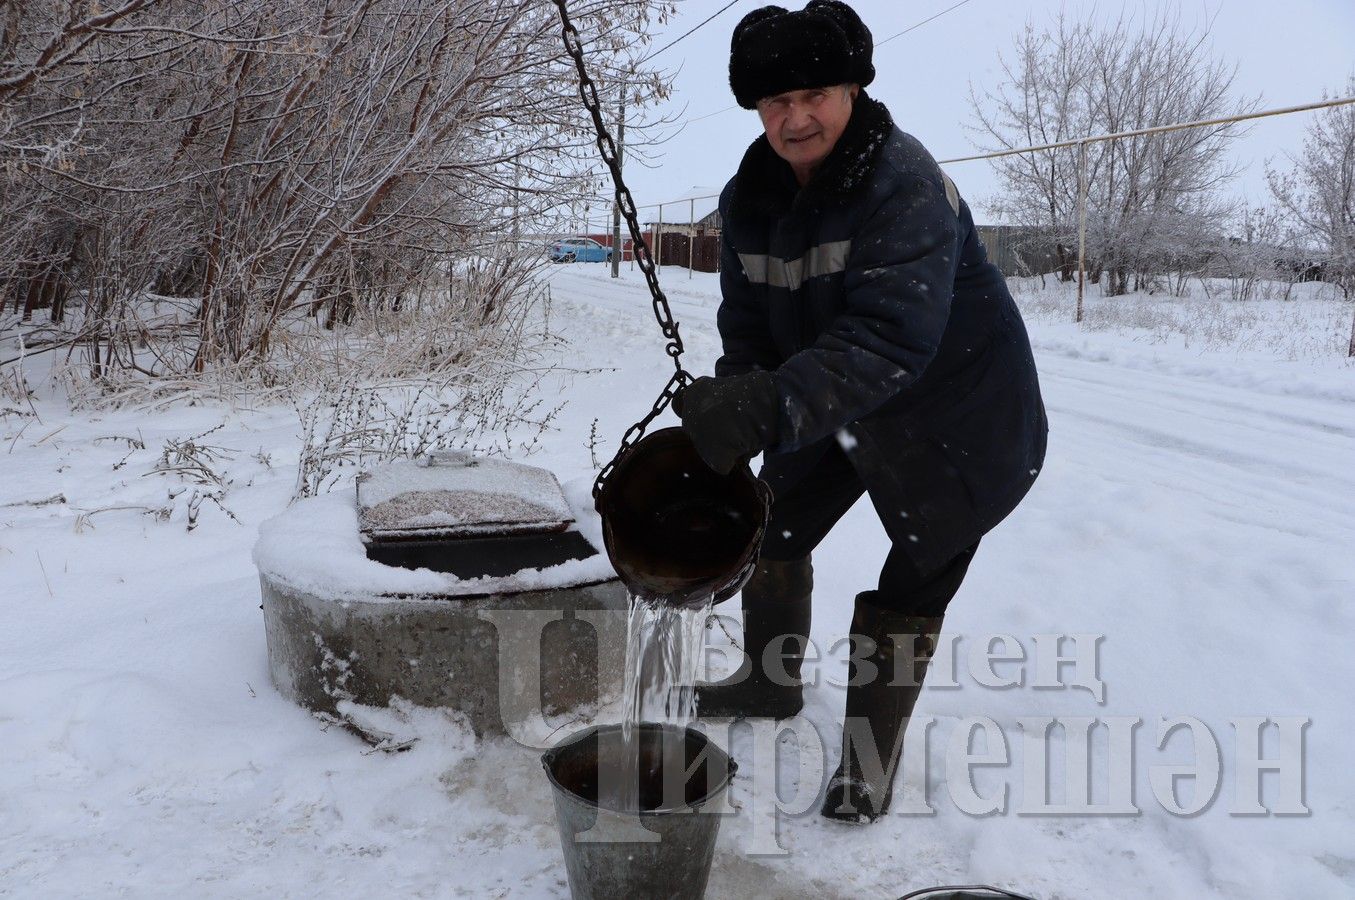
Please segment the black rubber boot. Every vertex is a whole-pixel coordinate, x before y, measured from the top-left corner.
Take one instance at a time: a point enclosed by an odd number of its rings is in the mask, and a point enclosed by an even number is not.
[[[697,714],[699,718],[790,718],[799,713],[803,705],[800,674],[811,621],[812,570],[810,557],[791,561],[759,560],[756,570],[741,592],[744,621],[743,649],[747,657],[738,671],[721,682],[697,686]],[[770,644],[773,656],[773,676],[769,677],[762,662]]]
[[[875,591],[857,595],[851,633],[852,658],[850,663],[841,763],[828,784],[821,815],[854,825],[874,822],[888,810],[903,744],[904,733],[918,697],[944,617],[908,616],[874,606]],[[860,667],[858,660],[872,664]]]

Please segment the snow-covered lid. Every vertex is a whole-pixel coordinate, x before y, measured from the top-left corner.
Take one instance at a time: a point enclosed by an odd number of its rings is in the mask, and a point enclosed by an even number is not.
[[[253,558],[263,578],[304,596],[331,602],[354,603],[404,602],[410,599],[464,598],[560,589],[614,580],[617,576],[605,551],[600,518],[593,507],[592,486],[595,473],[589,472],[562,485],[577,529],[598,552],[585,559],[572,559],[556,565],[525,569],[508,576],[459,577],[453,574],[422,569],[413,570],[383,564],[369,558],[359,532],[355,492],[341,491],[300,500],[260,525]]]
[[[493,458],[477,457],[466,451],[437,451],[416,460],[395,461],[364,473],[357,478],[357,505],[360,530],[365,540],[424,538],[454,538],[467,536],[536,534],[563,531],[575,520],[554,473],[537,467]]]

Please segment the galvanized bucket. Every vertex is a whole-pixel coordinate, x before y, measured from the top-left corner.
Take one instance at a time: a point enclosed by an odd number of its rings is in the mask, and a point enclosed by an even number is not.
[[[573,900],[647,900],[701,900],[710,874],[723,797],[737,768],[734,760],[697,730],[669,724],[646,723],[635,726],[639,757],[639,812],[619,810],[614,796],[606,795],[613,776],[620,772],[626,748],[620,723],[589,728],[542,755],[542,761],[552,786],[558,826]]]
[[[718,603],[738,593],[753,572],[770,512],[771,490],[743,464],[724,476],[713,471],[702,461],[690,439],[681,428],[673,427],[652,432],[623,455],[604,483],[595,503],[602,519],[605,546],[616,572],[635,596],[681,605],[699,603],[711,595]]]

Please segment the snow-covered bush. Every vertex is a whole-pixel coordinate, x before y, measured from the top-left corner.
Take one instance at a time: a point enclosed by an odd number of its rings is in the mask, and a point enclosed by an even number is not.
[[[347,327],[331,330],[314,326],[302,332],[288,332],[262,392],[285,395],[298,412],[302,442],[295,497],[313,496],[330,488],[358,467],[389,459],[415,457],[432,450],[469,449],[481,454],[530,453],[560,408],[546,403],[536,390],[543,375],[561,367],[554,353],[558,343],[548,330],[549,292],[534,276],[534,259],[506,248],[501,253],[464,260],[449,273],[446,286],[383,315],[356,315]]]
[[[1285,280],[1256,280],[1247,299],[1240,299],[1234,290],[1238,279],[1224,276],[1186,279],[1184,290],[1179,294],[1135,292],[1114,298],[1099,290],[1087,291],[1081,330],[1119,334],[1152,344],[1169,344],[1206,351],[1261,354],[1289,360],[1338,358],[1345,355],[1351,309],[1334,286],[1322,283],[1295,283]],[[1008,281],[1024,317],[1033,324],[1073,323],[1077,285],[1036,278],[1012,278]]]

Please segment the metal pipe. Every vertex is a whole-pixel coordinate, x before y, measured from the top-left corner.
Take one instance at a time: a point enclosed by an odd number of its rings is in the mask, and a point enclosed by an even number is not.
[[[991,159],[1025,153],[1072,147],[1082,144],[1160,133],[1219,124],[1227,124],[1273,116],[1320,109],[1355,103],[1355,96],[1336,100],[1325,101],[1240,115],[1158,126],[1122,132],[1092,136],[1047,144],[943,160],[937,164],[946,164]]]

